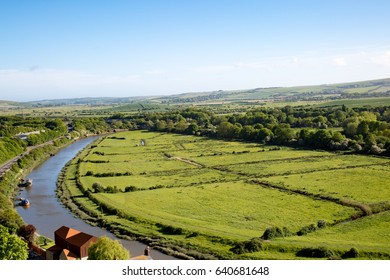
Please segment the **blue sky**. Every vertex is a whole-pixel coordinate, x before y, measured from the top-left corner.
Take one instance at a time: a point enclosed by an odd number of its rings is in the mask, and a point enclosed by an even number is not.
[[[224,90],[274,86],[288,86],[332,83],[385,78],[390,77],[390,1],[332,1],[251,1],[247,0],[233,1],[197,1],[117,0],[108,1],[68,0],[46,1],[0,0],[0,100],[13,100],[17,101],[79,97],[152,95],[173,94],[196,91]]]

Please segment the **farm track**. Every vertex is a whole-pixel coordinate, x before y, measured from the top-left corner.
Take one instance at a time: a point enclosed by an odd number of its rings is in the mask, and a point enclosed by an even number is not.
[[[305,196],[312,199],[322,200],[335,203],[340,205],[354,208],[360,210],[364,216],[372,215],[373,214],[369,206],[358,202],[350,201],[333,197],[327,195],[317,194],[312,193],[305,190],[291,189],[282,186],[276,185],[266,181],[253,180],[249,180],[246,182],[254,184],[259,185],[266,188],[274,189],[292,194],[296,194]],[[351,219],[355,219],[359,217],[351,217]],[[339,222],[345,222],[344,220]],[[380,213],[382,212],[377,212]]]
[[[145,139],[147,143],[146,148],[136,148],[132,146],[123,153],[116,143],[104,147],[101,151],[105,152],[101,159],[110,159],[110,163],[118,164],[122,161],[131,170],[131,164],[137,166],[139,162],[145,162],[149,172],[142,172],[143,168],[138,167],[133,180],[145,174],[145,185],[139,182],[140,188],[134,191],[136,206],[140,199],[157,197],[155,202],[157,211],[161,205],[161,211],[154,213],[132,212],[135,208],[127,213],[119,208],[119,218],[132,221],[134,213],[151,223],[146,226],[142,226],[143,220],[139,221],[139,227],[125,222],[123,228],[137,235],[143,231],[153,234],[165,234],[164,228],[156,229],[156,223],[183,230],[182,237],[195,231],[194,240],[200,231],[199,241],[208,244],[218,243],[218,236],[231,236],[234,240],[248,237],[234,230],[229,231],[224,228],[215,228],[195,223],[190,227],[174,216],[164,220],[161,213],[173,206],[172,198],[183,199],[183,205],[192,205],[206,216],[211,212],[226,214],[233,210],[223,209],[213,204],[204,203],[199,193],[204,193],[209,199],[211,194],[218,194],[225,189],[232,192],[223,196],[241,205],[239,192],[246,190],[254,196],[264,193],[270,194],[270,199],[276,199],[280,196],[284,198],[274,204],[280,207],[285,206],[283,201],[300,201],[287,213],[296,213],[288,216],[289,220],[282,220],[283,208],[273,216],[273,212],[268,210],[264,211],[259,200],[253,201],[253,206],[258,206],[263,211],[257,211],[255,215],[249,210],[237,216],[238,211],[232,212],[230,219],[248,220],[248,228],[244,225],[242,230],[251,230],[250,223],[257,223],[261,225],[268,225],[270,219],[276,219],[276,225],[286,225],[289,229],[297,227],[292,221],[296,218],[300,227],[315,222],[308,220],[302,221],[304,214],[308,211],[318,219],[330,220],[329,227],[358,220],[371,222],[368,216],[389,211],[389,205],[382,201],[366,204],[346,199],[352,195],[342,196],[330,191],[300,190],[300,186],[279,184],[277,178],[271,179],[270,177],[295,175],[314,174],[306,176],[315,180],[317,171],[322,177],[333,176],[342,176],[350,172],[358,173],[362,170],[369,174],[371,170],[382,169],[388,171],[390,164],[389,160],[365,159],[346,153],[305,152],[289,153],[290,149],[275,152],[269,151],[264,152],[250,146],[243,147],[234,145],[229,146],[190,142],[190,144],[179,141],[175,143],[175,137],[165,139],[158,134],[159,142],[155,143],[149,138]],[[105,194],[92,203],[105,205],[109,197],[109,204],[103,215],[111,215],[119,204],[118,195]],[[91,199],[91,196],[77,195],[71,199],[77,199],[81,206],[84,202],[81,198]],[[154,179],[161,184],[157,189],[150,180]],[[122,190],[127,183],[116,179]],[[170,205],[160,204],[162,198],[166,198]],[[306,204],[314,207],[313,210],[307,210]],[[113,224],[119,227],[121,223],[113,220]],[[357,169],[356,171],[338,171],[336,170]],[[77,188],[86,189],[91,186],[85,185]],[[137,193],[141,191],[157,191],[150,193]],[[170,180],[169,176],[177,176],[178,179]],[[94,153],[90,149],[84,157]],[[333,216],[327,216],[330,211],[335,211]],[[206,190],[212,189],[212,192],[203,191],[203,185]],[[220,196],[216,203],[224,200]],[[107,179],[106,184],[114,184]],[[155,161],[157,169],[152,168]],[[222,241],[220,246],[227,247]],[[215,191],[213,187],[222,187]],[[100,156],[93,155],[94,160]],[[86,212],[91,206],[87,204]],[[176,241],[175,236],[169,238]],[[229,153],[229,147],[234,151]],[[111,157],[119,154],[118,158]],[[87,168],[94,168],[93,164]],[[150,205],[154,205],[153,200]]]
[[[260,178],[264,177],[264,178],[276,176],[286,176],[291,175],[308,174],[312,173],[321,172],[335,171],[339,170],[352,169],[364,167],[381,166],[382,166],[385,164],[367,164],[363,165],[350,166],[342,167],[336,167],[332,168],[318,169],[308,170],[300,172],[288,172],[277,174],[272,174],[261,176]],[[385,165],[390,165],[390,162],[387,162]]]
[[[342,155],[334,154],[336,155],[332,155],[310,156],[305,156],[289,158],[277,159],[263,160],[257,161],[253,161],[240,163],[236,163],[223,165],[224,166],[231,166],[245,164],[250,164],[267,163],[271,163],[281,161],[285,162],[288,161],[288,162],[293,161],[298,161],[304,159],[318,159],[330,157],[337,157],[344,156],[344,154]]]
[[[200,168],[204,168],[205,166],[201,164],[197,163],[194,161],[188,159],[180,158],[182,157],[173,156],[167,153],[163,153],[164,157],[168,159],[180,161],[186,163]]]
[[[193,161],[186,159],[185,159],[178,157],[171,157],[171,159],[176,160],[189,164],[193,165],[200,168],[204,168],[204,165],[202,165]]]

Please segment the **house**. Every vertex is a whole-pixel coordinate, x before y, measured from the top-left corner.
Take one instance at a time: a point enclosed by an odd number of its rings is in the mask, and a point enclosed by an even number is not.
[[[13,137],[18,138],[22,140],[27,140],[29,135],[36,135],[42,133],[40,132],[45,132],[45,130],[41,130],[39,131],[35,131],[24,133],[20,132]]]
[[[50,248],[46,250],[46,259],[51,260],[68,260],[81,259],[83,260],[88,258],[88,249],[91,244],[92,243],[97,241],[97,237],[79,231],[65,226],[63,226],[54,232],[55,238],[55,245]]]

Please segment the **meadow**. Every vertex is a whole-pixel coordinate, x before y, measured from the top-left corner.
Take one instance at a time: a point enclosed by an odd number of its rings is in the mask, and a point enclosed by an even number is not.
[[[128,131],[105,136],[86,149],[68,165],[64,182],[74,202],[91,216],[95,216],[122,235],[131,235],[141,238],[149,237],[155,247],[172,246],[187,257],[202,258],[213,256],[218,258],[289,259],[311,257],[299,255],[300,251],[306,248],[326,247],[340,257],[352,247],[359,248],[360,258],[390,258],[390,238],[387,230],[389,223],[389,196],[390,162],[387,158],[291,148],[230,141],[215,140],[202,137],[139,131]],[[283,229],[283,234],[262,242],[261,250],[247,249],[251,241],[264,237],[263,233],[270,228]],[[363,206],[370,208],[370,212],[361,211]]]

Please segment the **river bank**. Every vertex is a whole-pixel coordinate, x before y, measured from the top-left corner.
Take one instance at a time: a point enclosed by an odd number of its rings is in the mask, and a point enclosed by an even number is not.
[[[2,167],[3,172],[0,177],[0,220],[1,224],[7,227],[11,232],[15,232],[25,223],[22,218],[15,209],[15,197],[19,194],[20,190],[18,186],[20,179],[24,178],[32,169],[38,166],[52,155],[59,151],[63,147],[71,144],[72,140],[64,137],[59,138],[33,147],[28,147],[27,151],[3,164]]]
[[[118,220],[125,221],[128,219],[114,209],[108,209],[103,205],[97,204],[90,192],[84,188],[80,181],[80,172],[78,167],[79,163],[83,161],[84,156],[89,153],[92,148],[97,146],[103,138],[100,140],[96,141],[77,154],[72,160],[67,163],[61,171],[57,181],[57,194],[63,204],[75,215],[91,225],[107,229],[112,233],[119,238],[129,240],[135,240],[144,243],[157,250],[180,259],[211,259],[224,258],[221,256],[211,255],[210,250],[202,250],[201,248],[189,247],[186,244],[177,242],[163,236],[152,235],[135,231],[130,227],[125,227]]]
[[[29,200],[31,204],[29,208],[17,207],[17,211],[26,223],[32,224],[37,228],[39,233],[52,239],[54,235],[54,231],[63,225],[69,226],[96,236],[101,236],[105,235],[111,238],[116,238],[113,234],[103,228],[93,226],[76,217],[58,199],[56,192],[56,185],[57,179],[64,165],[76,155],[80,150],[100,137],[100,135],[86,138],[83,138],[68,144],[61,149],[58,149],[55,155],[46,157],[46,161],[35,164],[35,168],[27,176],[33,180],[33,185],[31,188],[23,189],[21,195]],[[146,245],[136,241],[124,240],[120,240],[123,245],[130,251],[133,256],[142,254]],[[151,255],[155,259],[173,259],[171,257],[154,250]]]

